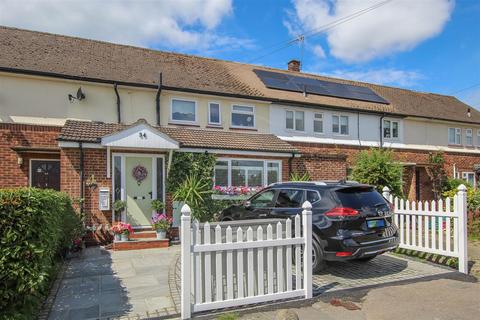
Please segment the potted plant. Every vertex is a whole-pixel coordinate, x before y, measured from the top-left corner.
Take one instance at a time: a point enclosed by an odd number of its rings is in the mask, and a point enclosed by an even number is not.
[[[117,200],[113,203],[112,207],[115,213],[123,213],[127,206],[127,201]],[[121,218],[120,219],[121,221]]]
[[[119,223],[116,223],[118,224],[113,225],[111,229],[114,234],[114,241],[121,241],[121,238],[122,230]]]
[[[119,223],[113,226],[112,229],[115,235],[115,240],[118,241],[128,241],[129,239],[130,234],[134,233],[133,229],[129,223],[119,222]],[[119,240],[117,240],[118,238],[117,234],[121,236]]]
[[[173,219],[165,214],[163,213],[158,212],[153,215],[153,216],[151,220],[152,224],[156,231],[156,236],[158,240],[166,239],[166,235],[167,231],[170,227],[173,221]]]

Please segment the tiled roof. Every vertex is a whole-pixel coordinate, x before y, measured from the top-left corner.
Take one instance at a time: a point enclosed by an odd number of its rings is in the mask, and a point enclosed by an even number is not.
[[[220,130],[194,129],[179,127],[153,127],[180,143],[180,147],[187,148],[217,149],[228,150],[292,153],[298,152],[294,147],[272,134],[264,134],[224,131]],[[58,138],[61,141],[70,141],[90,143],[99,143],[102,137],[123,130],[130,126],[127,125],[86,121],[67,120]]]
[[[426,93],[372,84],[294,72],[194,56],[153,50],[104,42],[5,27],[0,27],[0,70],[9,70],[14,69],[77,77],[91,78],[96,80],[144,85],[158,85],[159,72],[163,72],[163,84],[166,88],[182,90],[194,90],[203,92],[254,98],[277,102],[327,106],[408,116],[416,116],[448,120],[480,123],[480,112],[472,108],[471,117],[467,117],[468,106],[454,97],[430,93]],[[315,95],[304,97],[303,93],[277,90],[266,88],[252,69],[260,69],[300,75],[317,79],[368,87],[391,103],[389,105],[331,97]]]

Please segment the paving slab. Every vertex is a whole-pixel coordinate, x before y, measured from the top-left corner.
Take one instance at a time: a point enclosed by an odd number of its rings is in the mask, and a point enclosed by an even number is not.
[[[172,298],[169,282],[169,272],[171,265],[175,265],[179,252],[179,246],[167,248],[112,252],[98,247],[86,249],[81,257],[70,260],[67,266],[49,316],[50,320],[77,319],[136,318],[141,319],[146,318],[150,315],[161,316],[178,313]]]

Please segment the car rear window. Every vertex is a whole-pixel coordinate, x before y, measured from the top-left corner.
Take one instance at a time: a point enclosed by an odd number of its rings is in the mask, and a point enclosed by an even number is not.
[[[377,192],[374,188],[346,188],[344,189],[340,189],[335,191],[335,193],[343,207],[347,207],[355,209],[361,209],[367,207],[373,208],[378,206],[387,204],[386,200],[385,200],[381,194]]]

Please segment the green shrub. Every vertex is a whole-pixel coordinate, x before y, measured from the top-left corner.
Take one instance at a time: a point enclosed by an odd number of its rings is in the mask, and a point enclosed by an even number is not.
[[[73,209],[70,198],[66,194],[50,190],[45,190],[33,188],[22,188],[20,189],[0,189],[0,319],[29,319],[34,318],[34,313],[42,301],[52,279],[55,275],[55,266],[59,255],[64,254],[71,245],[73,240],[82,235],[82,223],[80,218]]]
[[[393,159],[393,152],[385,149],[370,149],[372,150],[360,152],[357,157],[355,166],[352,173],[352,178],[357,181],[375,186],[378,191],[382,192],[383,187],[387,186],[393,195],[399,196],[403,196],[402,183],[402,176],[403,170],[401,165]]]

